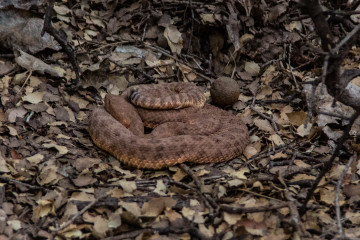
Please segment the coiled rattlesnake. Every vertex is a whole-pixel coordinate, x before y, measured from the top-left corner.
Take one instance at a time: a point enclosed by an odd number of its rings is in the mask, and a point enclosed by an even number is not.
[[[238,156],[242,153],[249,141],[249,135],[246,125],[237,117],[221,109],[205,103],[206,98],[197,86],[191,83],[171,83],[155,85],[142,85],[131,87],[121,96],[107,94],[105,100],[105,107],[98,107],[92,112],[89,122],[89,132],[91,137],[96,145],[110,153],[124,163],[139,168],[158,169],[185,162],[200,163],[209,163],[226,161]],[[144,135],[144,127],[154,128],[152,132]]]

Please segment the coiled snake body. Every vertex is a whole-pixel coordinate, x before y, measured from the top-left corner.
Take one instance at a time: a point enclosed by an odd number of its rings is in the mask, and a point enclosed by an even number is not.
[[[142,85],[131,87],[121,96],[107,94],[105,100],[105,107],[98,107],[92,113],[89,120],[89,133],[95,144],[108,152],[126,164],[139,168],[159,169],[185,162],[200,163],[206,163],[221,162],[229,160],[240,155],[248,143],[249,137],[246,125],[237,117],[221,109],[205,103],[206,98],[200,90],[193,83],[169,83],[156,85]],[[144,134],[144,127],[154,128],[150,134]]]

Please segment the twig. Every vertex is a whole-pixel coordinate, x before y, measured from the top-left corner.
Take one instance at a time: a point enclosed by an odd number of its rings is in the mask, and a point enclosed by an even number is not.
[[[21,87],[19,92],[16,94],[15,99],[16,102],[20,101],[22,93],[22,91],[28,81],[32,75],[32,71],[33,73],[32,69],[31,69],[26,79]]]
[[[264,100],[255,100],[255,104],[261,104],[259,105],[270,104],[287,103],[289,103],[296,98],[297,94],[296,93],[291,95],[283,99]]]
[[[194,24],[194,16],[193,5],[192,0],[189,0],[189,3],[191,15],[191,29],[189,40],[188,49],[187,53],[189,54],[191,51],[191,46],[193,34]]]
[[[76,89],[80,79],[80,72],[74,52],[69,46],[66,41],[66,38],[64,39],[59,32],[58,33],[51,23],[51,20],[53,13],[54,0],[49,0],[45,15],[43,28],[41,34],[42,37],[46,31],[47,32],[60,44],[60,45],[66,54],[67,54],[71,64],[75,73],[76,77],[75,81],[71,84],[75,84],[74,88]],[[65,31],[61,33],[65,34]]]
[[[336,188],[335,201],[336,215],[338,232],[339,234],[342,238],[346,238],[342,225],[341,220],[341,214],[339,201],[340,189],[341,189],[344,177],[346,174],[351,165],[355,158],[356,160],[357,158],[357,156],[356,151],[354,155],[350,160],[349,160],[346,166],[338,180]]]
[[[348,117],[346,117],[333,113],[326,112],[320,111],[317,113],[320,114],[332,117],[338,118],[342,120],[346,120],[348,121],[351,119]]]
[[[213,79],[208,77],[201,73],[197,71],[189,64],[181,60],[176,57],[173,56],[165,50],[158,47],[151,46],[146,44],[142,45],[147,48],[149,48],[155,51],[156,51],[160,52],[166,56],[171,58],[180,63],[183,64],[192,69],[193,73],[194,73],[204,79],[210,82],[214,81],[213,80]]]
[[[19,93],[22,92],[23,89],[26,84],[32,75],[32,71],[33,73],[32,69],[31,69],[26,79],[21,87],[20,91],[19,92]]]
[[[237,187],[235,188],[234,189],[234,190],[239,191],[245,192],[253,195],[256,196],[263,198],[272,200],[280,202],[280,204],[284,202],[283,201],[276,198],[275,198],[268,196],[258,193],[254,192],[249,190],[243,189]],[[259,181],[263,180],[260,176],[256,179],[256,181],[261,180]],[[247,183],[247,184],[252,185],[251,183]]]
[[[99,197],[93,201],[89,203],[89,204],[76,214],[73,216],[66,222],[60,226],[60,227],[53,230],[51,231],[56,234],[58,232],[64,229],[72,224],[76,219],[77,218],[83,214],[89,209],[93,206],[103,198],[107,196],[106,194]]]
[[[279,203],[281,204],[270,206],[251,207],[234,207],[225,205],[221,205],[220,207],[220,211],[223,211],[233,213],[249,213],[262,212],[274,210],[288,207],[288,203]]]
[[[194,180],[195,184],[200,190],[202,193],[203,189],[203,186],[200,180],[188,166],[184,164],[180,164],[179,167],[186,173]]]
[[[257,160],[259,158],[261,158],[272,155],[278,152],[285,150],[287,148],[297,143],[295,141],[291,141],[293,142],[286,143],[282,145],[276,146],[273,150],[267,149],[264,150],[250,157],[249,161],[246,162],[248,163]],[[266,156],[263,156],[264,155]]]
[[[276,63],[283,60],[282,58],[278,59],[273,59],[261,65],[260,69],[261,67],[261,69],[260,73],[264,71],[266,67],[273,64],[274,63]]]
[[[325,11],[323,12],[322,13],[322,14],[329,15],[340,15],[344,16],[355,15],[360,14],[360,11]],[[300,16],[288,19],[290,20],[288,21],[298,21],[309,18],[309,16],[307,15],[300,15]]]
[[[358,111],[360,111],[360,105],[359,96],[355,94],[350,90],[346,88],[347,84],[346,79],[342,79],[340,67],[344,59],[349,53],[353,45],[359,39],[360,24],[353,28],[351,32],[344,37],[338,44],[335,44],[335,38],[334,38],[329,25],[324,15],[323,15],[321,6],[319,1],[315,0],[302,0],[299,2],[302,7],[305,14],[306,13],[311,17],[321,41],[322,48],[328,58],[328,65],[326,69],[326,75],[325,82],[329,94],[335,98],[333,99],[353,108]]]
[[[254,95],[252,104],[251,104],[250,108],[254,111],[259,115],[264,118],[270,121],[273,127],[275,132],[278,132],[278,130],[275,120],[273,118],[266,115],[262,113],[255,109],[255,95]]]
[[[190,3],[187,1],[181,1],[167,0],[163,0],[160,2],[164,3],[176,5],[180,4],[187,5]],[[193,5],[199,5],[203,7],[204,6],[204,2],[192,2]],[[213,3],[211,4],[215,4],[217,3]]]
[[[32,190],[42,190],[47,192],[50,191],[50,190],[43,187],[31,185],[17,180],[11,179],[7,177],[0,176],[0,180],[8,183],[13,183],[21,185],[26,187]]]
[[[158,180],[160,180],[164,182],[164,184],[169,185],[174,185],[181,188],[189,190],[193,192],[196,192],[197,189],[184,183],[176,181],[171,179],[163,178],[164,179],[152,180],[136,180],[137,189],[141,188],[145,189],[150,187],[154,187],[156,184]],[[123,187],[119,184],[97,184],[96,187],[112,187],[110,188],[117,187]]]
[[[348,54],[352,46],[357,40],[359,37],[357,33],[360,31],[360,23],[343,39],[335,46],[335,38],[334,38],[329,25],[324,15],[319,1],[315,0],[301,0],[299,3],[305,13],[309,15],[314,23],[315,28],[321,40],[321,47],[326,53],[323,66],[324,69],[322,78],[325,78],[324,82],[330,95],[334,97],[334,101],[338,101],[346,105],[353,107],[356,111],[352,116],[345,128],[341,137],[338,141],[333,153],[328,161],[324,165],[324,167],[316,179],[313,185],[310,189],[300,210],[300,214],[303,215],[306,210],[306,205],[313,195],[316,188],[323,177],[331,168],[334,161],[339,154],[344,142],[348,139],[350,130],[355,120],[360,114],[359,96],[352,93],[344,87],[348,84],[343,82],[340,76],[340,66],[344,59]]]
[[[209,209],[209,216],[213,217],[214,215],[214,209],[212,205],[210,203],[215,204],[215,202],[208,198],[204,193],[203,189],[204,187],[200,180],[188,166],[184,164],[180,164],[179,167],[191,177],[194,181],[198,189],[197,191],[199,195]]]
[[[134,239],[141,234],[150,233],[154,232],[153,231],[152,229],[141,229],[139,230],[132,231],[130,232],[126,232],[119,235],[105,238],[102,240],[113,240],[130,239]]]
[[[345,126],[344,132],[340,139],[339,139],[334,151],[332,155],[328,161],[324,164],[324,167],[320,173],[317,177],[312,187],[308,192],[305,200],[300,210],[300,214],[303,215],[306,211],[306,205],[313,195],[314,192],[324,175],[330,170],[334,161],[339,154],[342,147],[345,141],[349,136],[349,133],[352,126],[354,122],[360,114],[360,112],[355,112],[352,116],[348,125]]]
[[[156,233],[163,234],[176,233],[174,234],[188,233],[193,236],[196,240],[197,239],[209,240],[209,238],[203,234],[196,228],[192,226],[180,227],[175,226],[173,227],[158,228],[154,228],[150,229],[150,228],[140,230],[136,230],[131,232],[127,232],[120,235],[106,238],[102,239],[105,240],[113,240],[130,239],[134,239],[139,235],[145,233]]]
[[[296,231],[299,236],[304,236],[306,233],[305,229],[301,221],[301,218],[298,211],[297,206],[297,202],[292,196],[282,176],[280,175],[278,179],[284,187],[284,195],[285,197],[288,201],[288,205],[290,212],[291,216],[290,218],[290,222]]]
[[[289,68],[291,75],[292,78],[295,84],[296,89],[299,89],[299,85],[293,72],[293,67],[291,65],[291,60],[292,46],[293,45],[289,44],[289,48],[288,61]]]
[[[146,34],[147,24],[147,23],[146,21],[143,32],[141,39],[142,43],[143,42]]]
[[[352,37],[360,31],[360,24],[358,24],[350,33],[346,35],[346,37],[341,40],[332,50],[331,48],[331,53],[334,54],[335,54],[339,51],[341,47],[347,43]]]
[[[110,59],[108,60],[113,63],[119,67],[122,68],[127,68],[133,71],[141,74],[147,78],[149,80],[145,82],[141,82],[143,83],[156,82],[156,79],[150,75],[145,72],[146,71],[142,71],[139,69],[131,66],[127,66],[117,63],[117,62]],[[129,86],[139,84],[138,81],[137,83],[129,84]]]

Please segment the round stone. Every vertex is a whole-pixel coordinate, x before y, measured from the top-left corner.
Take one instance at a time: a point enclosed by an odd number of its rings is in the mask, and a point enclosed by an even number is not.
[[[233,79],[228,77],[222,76],[215,80],[211,86],[210,92],[213,104],[224,107],[224,106],[228,106],[233,104],[237,101],[240,94],[240,89],[238,83]]]

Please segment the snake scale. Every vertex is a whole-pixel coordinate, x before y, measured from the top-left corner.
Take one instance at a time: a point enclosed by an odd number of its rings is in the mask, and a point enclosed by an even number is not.
[[[128,88],[121,96],[107,94],[105,98],[105,107],[98,107],[94,109],[89,118],[89,133],[94,143],[102,149],[108,152],[126,164],[138,168],[159,169],[185,162],[198,163],[212,163],[226,161],[241,155],[249,140],[249,134],[246,126],[239,118],[228,112],[206,103],[206,98],[199,88],[194,84],[190,83],[177,82],[175,83],[140,85]],[[150,133],[144,134],[144,127],[153,129]]]

